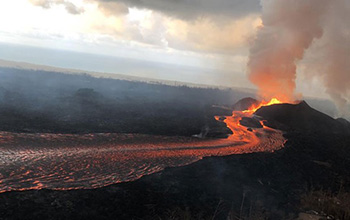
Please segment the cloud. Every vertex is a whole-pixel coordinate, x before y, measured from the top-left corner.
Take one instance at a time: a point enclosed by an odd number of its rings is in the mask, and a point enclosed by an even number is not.
[[[77,7],[77,6],[70,2],[64,1],[62,4],[64,5],[66,10],[71,14],[75,14],[74,15],[83,13],[84,11],[84,9],[82,8]]]
[[[95,0],[103,4],[114,2],[123,3],[129,7],[135,7],[143,9],[148,9],[161,12],[169,16],[174,16],[183,19],[194,19],[200,17],[213,16],[211,15],[219,16],[240,17],[245,16],[249,14],[256,13],[260,12],[261,8],[259,0],[196,0],[179,0],[181,1],[173,0]]]
[[[84,9],[77,6],[71,2],[70,1],[60,0],[29,0],[32,4],[38,6],[48,9],[56,5],[63,5],[67,11],[68,12],[71,14],[75,15],[80,14],[84,12]]]
[[[134,7],[141,9],[147,9],[160,12],[168,16],[174,17],[186,20],[187,19],[195,19],[210,16],[234,17],[236,18],[258,13],[261,11],[259,0],[215,0],[217,1],[209,0],[183,0],[179,1],[173,0],[84,0],[87,2],[98,2],[100,9],[104,11],[106,15],[110,16],[116,14],[127,13],[128,9]],[[32,4],[46,8],[50,8],[55,5],[63,5],[70,14],[79,14],[85,11],[81,8],[77,7],[75,4],[68,0],[29,0]]]
[[[111,16],[115,15],[126,14],[129,12],[128,8],[125,4],[115,1],[100,1],[98,5],[99,9],[107,16]],[[91,0],[92,2],[95,0]]]
[[[84,0],[82,6],[86,9],[84,18],[86,25],[90,26],[90,31],[96,34],[109,35],[119,40],[139,42],[145,45],[181,50],[216,53],[229,53],[238,49],[240,50],[248,44],[248,40],[255,34],[256,27],[261,20],[258,12],[260,9],[259,0],[220,0],[216,1],[202,0],[183,0],[179,1],[167,0],[150,0],[146,1],[140,0]],[[77,14],[81,13],[80,8],[73,4],[75,1],[61,0],[29,0],[32,4],[49,9],[56,5],[63,5],[70,14]],[[91,9],[95,10],[92,15]],[[86,18],[93,17],[94,19]]]
[[[242,18],[231,20],[227,20],[226,22],[222,22],[208,18],[198,19],[192,22],[188,22],[181,20],[171,20],[168,24],[167,33],[166,37],[171,47],[178,49],[185,49],[185,48],[196,51],[208,51],[216,53],[231,53],[247,46],[251,37],[254,36],[257,26],[261,23],[261,19],[256,15],[250,15]]]
[[[183,0],[179,1],[173,0],[90,0],[91,2],[95,1],[107,16],[119,16],[121,11],[125,13],[125,8],[148,11],[152,11],[152,16],[147,18],[148,26],[141,26],[145,21],[137,23],[126,24],[128,27],[124,29],[131,32],[128,36],[134,36],[136,41],[148,44],[168,47],[181,50],[202,51],[217,53],[229,53],[240,48],[247,46],[249,39],[255,34],[256,28],[261,21],[259,17],[261,9],[260,0]]]
[[[30,0],[28,1],[34,5],[39,6],[40,6],[47,9],[51,7],[51,1],[47,0]]]

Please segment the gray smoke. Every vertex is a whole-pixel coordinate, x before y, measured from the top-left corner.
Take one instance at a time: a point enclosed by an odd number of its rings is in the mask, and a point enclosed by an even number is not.
[[[248,75],[250,80],[258,87],[260,95],[267,99],[276,97],[284,101],[291,101],[296,98],[295,89],[295,85],[297,62],[303,58],[306,49],[315,43],[318,45],[318,53],[316,62],[310,64],[312,71],[308,72],[309,76],[321,78],[327,92],[336,103],[338,107],[343,113],[347,111],[346,107],[349,103],[350,99],[350,37],[349,33],[350,29],[350,2],[347,0],[295,0],[291,1],[281,0],[262,0],[263,9],[262,16],[263,26],[258,31],[255,41],[250,50],[248,66]]]
[[[350,1],[346,0],[337,0],[332,2],[327,13],[327,19],[325,20],[324,31],[324,35],[320,41],[316,42],[314,56],[315,63],[312,64],[306,73],[307,74],[312,77],[321,77],[321,79],[326,88],[327,92],[336,104],[341,116],[350,116],[350,36]]]

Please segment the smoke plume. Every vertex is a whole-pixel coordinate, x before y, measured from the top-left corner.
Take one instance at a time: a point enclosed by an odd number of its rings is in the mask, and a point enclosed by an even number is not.
[[[325,87],[327,92],[336,104],[338,108],[340,116],[345,116],[350,118],[350,21],[350,1],[346,0],[335,0],[337,1],[332,1],[331,6],[327,12],[327,18],[325,21],[323,38],[316,43],[315,53],[312,50],[315,62],[310,66],[305,74],[307,74],[312,77],[320,77]]]
[[[292,101],[296,98],[295,91],[296,67],[296,62],[302,59],[305,51],[315,40],[321,42],[318,49],[317,61],[313,65],[313,70],[306,74],[313,77],[320,77],[325,87],[327,92],[337,105],[341,112],[346,112],[350,101],[350,22],[350,3],[346,0],[295,0],[291,1],[281,0],[262,0],[263,12],[262,17],[263,25],[258,31],[255,41],[250,50],[248,66],[248,71],[249,79],[259,88],[259,93],[263,98],[268,99],[275,97],[283,101]]]
[[[263,98],[268,99],[275,97],[283,101],[292,101],[295,97],[296,61],[302,59],[305,51],[311,44],[315,38],[319,38],[323,35],[322,18],[329,4],[327,0],[294,0],[292,1],[278,0],[263,1],[263,12],[262,16],[263,26],[259,29],[254,43],[250,50],[249,62],[248,63],[249,79],[259,88],[259,93]]]

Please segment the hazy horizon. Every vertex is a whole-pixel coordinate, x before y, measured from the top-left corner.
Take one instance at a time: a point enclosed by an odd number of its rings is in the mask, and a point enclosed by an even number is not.
[[[243,72],[235,72],[239,77],[230,76],[231,72],[207,67],[185,65],[181,64],[167,63],[126,57],[108,56],[109,55],[86,53],[80,52],[62,49],[62,50],[17,44],[0,42],[0,59],[17,62],[21,62],[38,65],[81,71],[122,75],[129,77],[139,77],[141,78],[176,82],[217,87],[239,88],[246,89],[251,89],[256,90],[255,86],[251,84]],[[305,97],[325,99],[329,99],[328,95],[313,91],[307,91],[308,87],[304,84],[301,88]]]
[[[218,76],[220,71],[212,68],[205,68],[197,66],[192,66],[180,64],[164,63],[139,59],[123,57],[110,56],[98,54],[85,53],[73,51],[52,49],[36,47],[24,45],[19,45],[4,43],[0,43],[0,59],[18,62],[24,62],[39,65],[49,66],[67,69],[72,69],[92,72],[116,74],[120,74],[133,77],[138,77],[158,80],[173,81],[202,85],[215,86],[248,88],[253,89],[254,87],[247,84],[248,80],[244,77],[237,78],[240,82],[233,83],[229,82],[223,82]],[[248,86],[240,86],[246,84]]]
[[[200,8],[196,2],[176,2],[166,1],[142,2],[125,0],[121,1],[87,0],[52,1],[42,0],[15,0],[0,2],[0,59],[12,60],[59,67],[120,74],[165,80],[230,87],[257,88],[249,79],[249,72],[247,66],[249,59],[250,49],[260,29],[264,26],[263,22],[264,4],[260,0],[238,1],[221,0],[215,3],[208,1],[201,2]],[[296,69],[296,85],[295,94],[321,98],[330,98],[322,70],[315,68],[315,63],[325,63],[318,57],[320,49],[327,41],[327,36],[314,42],[305,52],[304,58],[299,61],[295,59]]]

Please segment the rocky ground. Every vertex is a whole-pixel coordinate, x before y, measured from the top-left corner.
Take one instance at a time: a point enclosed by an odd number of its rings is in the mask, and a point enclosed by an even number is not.
[[[337,120],[325,116],[311,109],[304,102],[297,106],[286,104],[268,107],[261,111],[259,115],[268,118],[267,124],[283,129],[289,129],[285,134],[287,142],[284,148],[273,153],[256,153],[218,157],[208,157],[195,163],[182,167],[168,168],[161,172],[146,176],[133,182],[117,184],[101,188],[89,190],[56,191],[48,190],[37,190],[18,192],[8,192],[0,194],[0,219],[255,219],[299,219],[306,219],[312,215],[316,219],[350,219],[350,150],[350,135],[344,126],[340,126]],[[332,125],[334,129],[317,129],[326,124]],[[289,114],[280,115],[281,109]],[[268,108],[275,114],[269,114]],[[307,118],[310,123],[304,123]]]

